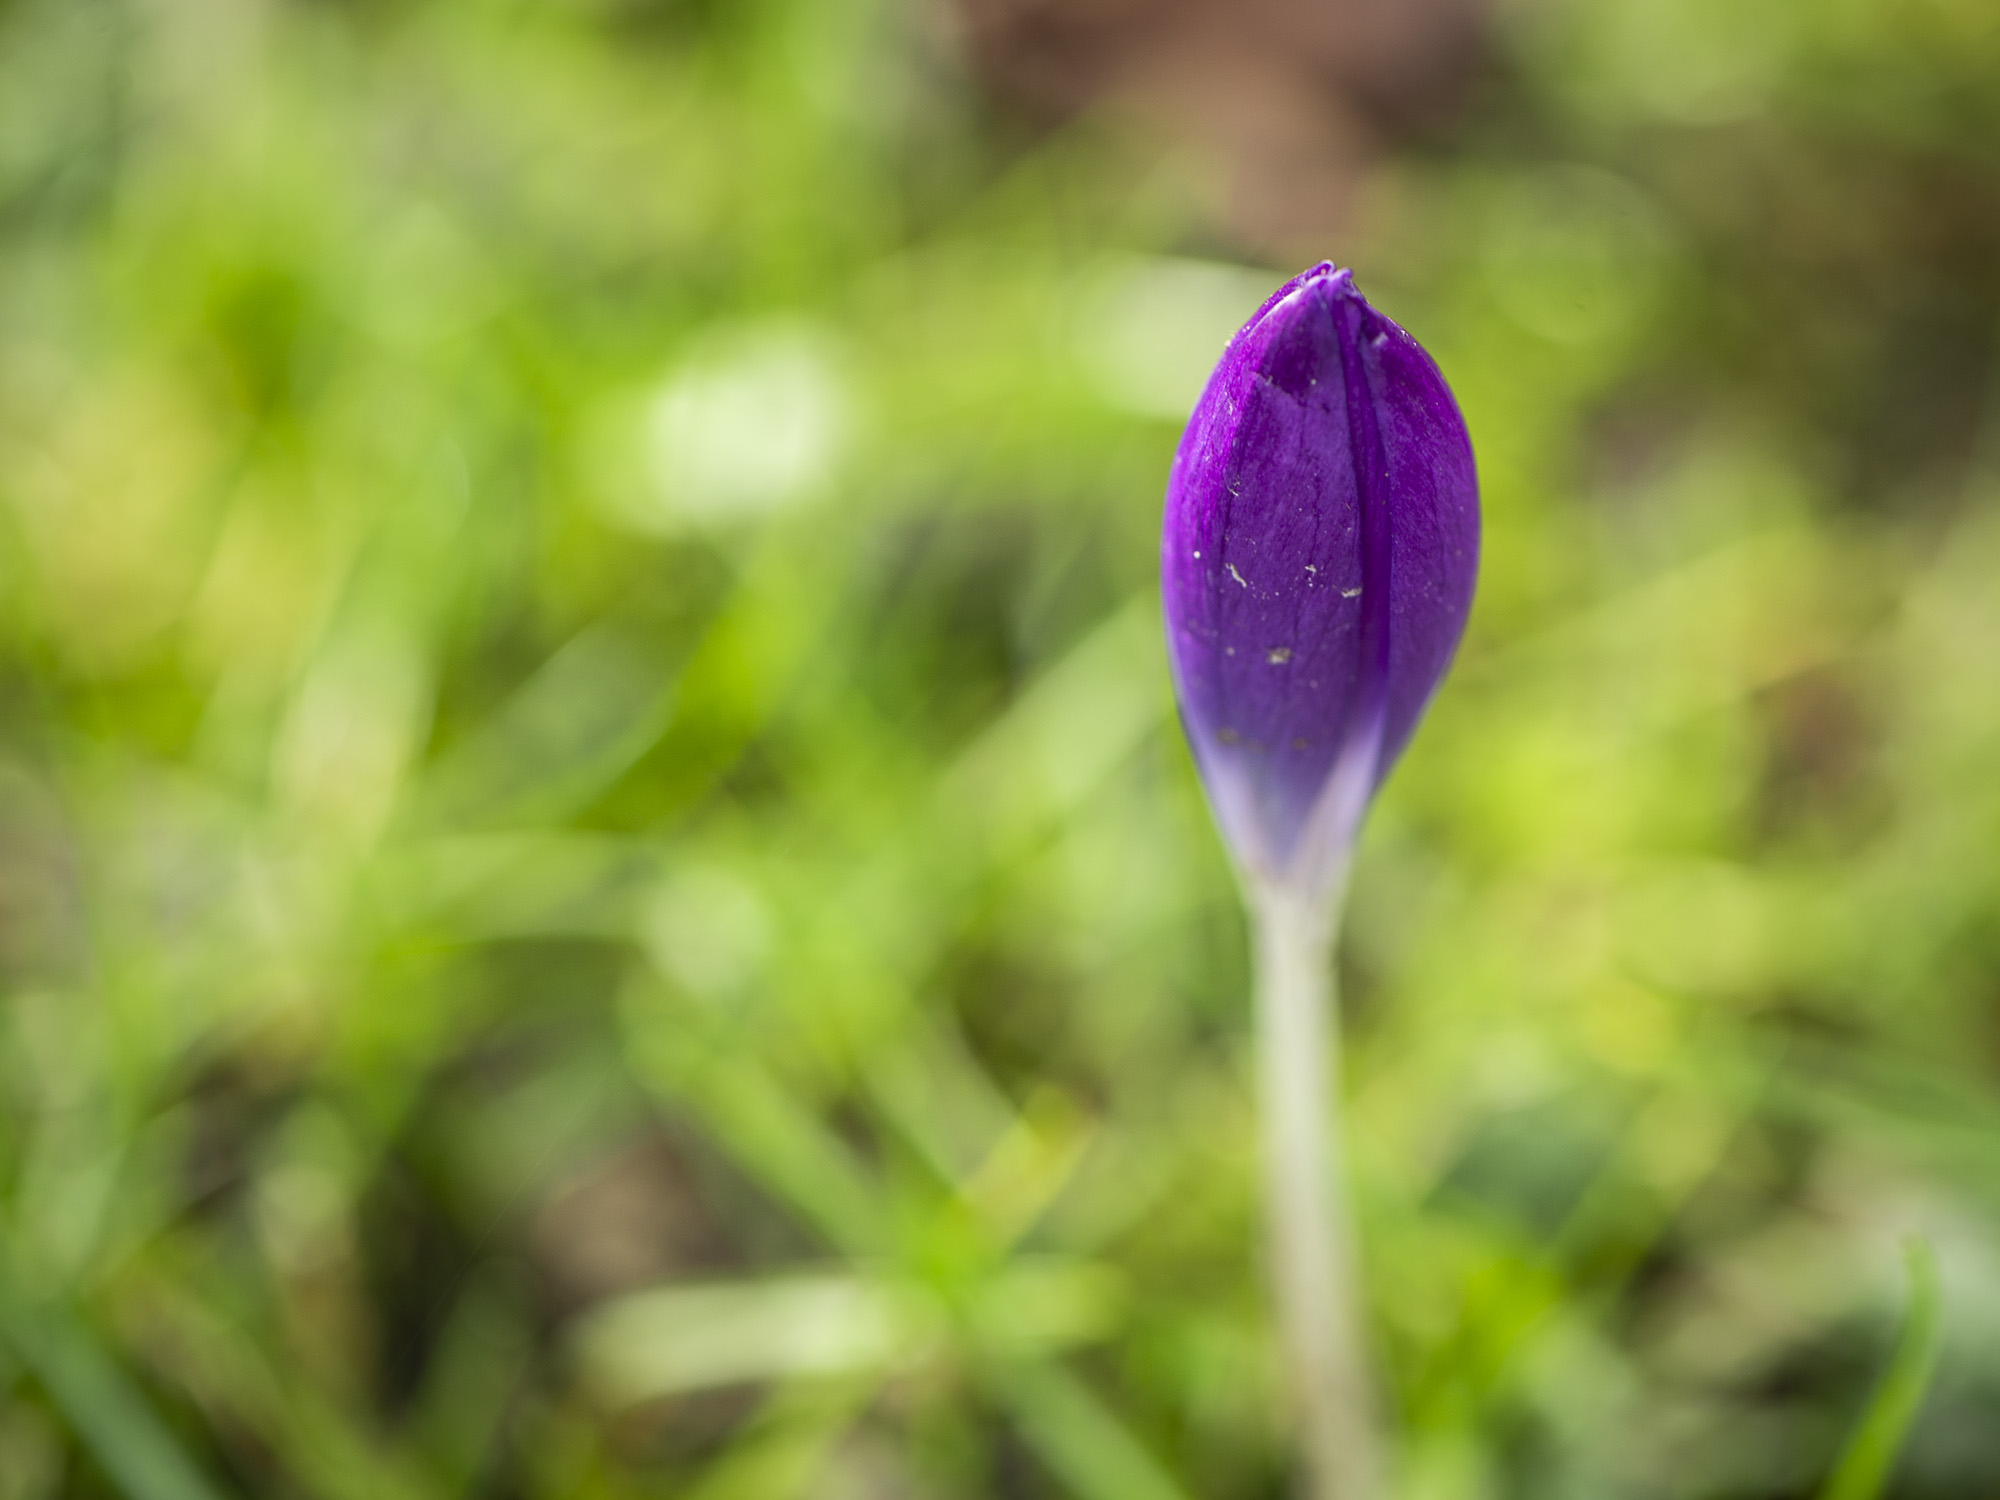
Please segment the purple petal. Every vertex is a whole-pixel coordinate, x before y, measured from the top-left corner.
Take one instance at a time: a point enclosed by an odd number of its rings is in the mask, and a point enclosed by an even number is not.
[[[1230,343],[1189,421],[1169,481],[1162,545],[1162,579],[1171,661],[1185,726],[1224,831],[1239,861],[1268,878],[1323,881],[1342,860],[1371,797],[1412,734],[1464,631],[1476,575],[1479,525],[1474,459],[1464,421],[1435,363],[1407,333],[1367,305],[1348,272],[1323,263],[1281,288]]]

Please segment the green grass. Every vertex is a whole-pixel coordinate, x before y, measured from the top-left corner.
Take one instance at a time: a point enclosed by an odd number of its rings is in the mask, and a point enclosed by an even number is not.
[[[1905,1251],[1910,1283],[1910,1304],[1905,1324],[1893,1357],[1850,1440],[1824,1493],[1827,1500],[1870,1500],[1883,1493],[1933,1375],[1942,1331],[1942,1304],[1934,1255],[1922,1240],[1912,1240]]]
[[[1261,289],[1327,255],[1433,349],[1464,402],[1482,464],[1488,545],[1471,639],[1365,835],[1344,956],[1355,1168],[1373,1322],[1409,1500],[1792,1500],[1893,1470],[1895,1500],[1955,1500],[2000,1486],[1990,1268],[1999,1249],[2000,413],[2000,35],[1986,2],[1506,7],[1461,114],[1384,156],[1343,229],[1293,244],[1252,239],[1199,159],[1108,111],[1034,134],[1009,121],[914,6],[853,0],[10,1],[0,5],[0,1214],[0,1500],[122,1496],[1272,1499],[1289,1464],[1260,1277],[1243,922],[1171,713],[1153,588],[1159,503],[1182,402]],[[1935,1246],[1938,1291],[1894,1355],[1905,1235]]]

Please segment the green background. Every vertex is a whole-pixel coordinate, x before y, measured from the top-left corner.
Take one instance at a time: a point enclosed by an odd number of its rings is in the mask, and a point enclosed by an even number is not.
[[[1366,830],[1342,962],[1355,1173],[1371,1313],[1409,1500],[1811,1497],[1827,1483],[1898,1343],[1912,1235],[1935,1253],[1944,1345],[1887,1494],[1956,1500],[2000,1490],[2000,22],[1991,0],[1523,1],[1498,10],[1464,103],[1371,167],[1338,228],[1280,240],[1235,229],[1213,162],[1114,110],[1031,131],[983,92],[932,12],[884,1],[6,0],[0,47],[0,1497],[1274,1500],[1288,1468],[1261,1277],[1242,919],[1170,708],[1154,589],[1159,499],[1180,416],[1225,335],[1279,279],[1327,255],[1432,350],[1463,400],[1482,468],[1487,532],[1480,596],[1461,660]]]

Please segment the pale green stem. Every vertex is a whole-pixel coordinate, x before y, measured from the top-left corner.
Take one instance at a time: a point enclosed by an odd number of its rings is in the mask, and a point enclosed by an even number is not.
[[[1269,1235],[1277,1318],[1310,1500],[1379,1500],[1382,1471],[1356,1275],[1355,1241],[1344,1186],[1338,1088],[1338,1025],[1332,957],[1345,878],[1333,893],[1306,894],[1273,885],[1253,885],[1248,896],[1254,935],[1258,1044]]]

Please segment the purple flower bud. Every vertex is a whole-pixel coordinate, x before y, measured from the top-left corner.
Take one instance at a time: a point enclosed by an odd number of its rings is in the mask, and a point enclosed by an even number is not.
[[[1367,304],[1347,272],[1324,262],[1282,287],[1231,341],[1189,420],[1169,479],[1162,542],[1162,583],[1172,669],[1185,727],[1225,837],[1249,875],[1311,891],[1337,879],[1368,803],[1411,736],[1463,633],[1474,589],[1479,531],[1475,462],[1461,413],[1434,362],[1411,336]]]

